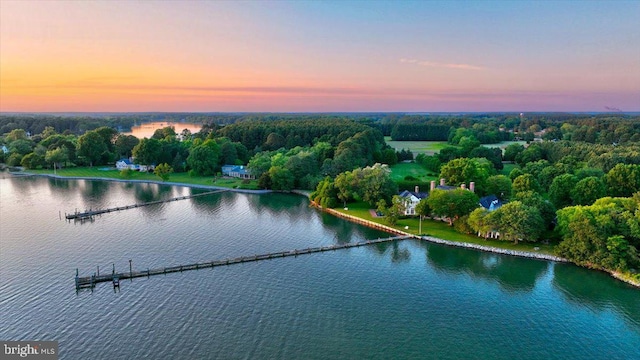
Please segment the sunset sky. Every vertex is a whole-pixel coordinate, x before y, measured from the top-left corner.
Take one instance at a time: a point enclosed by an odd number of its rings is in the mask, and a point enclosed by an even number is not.
[[[640,1],[565,2],[489,1],[346,2],[264,1],[0,1],[0,112],[102,111],[313,112],[390,111],[409,112],[462,111],[606,111],[606,107],[640,112]]]

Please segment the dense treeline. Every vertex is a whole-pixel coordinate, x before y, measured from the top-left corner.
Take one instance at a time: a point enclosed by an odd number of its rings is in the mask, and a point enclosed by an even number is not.
[[[234,141],[241,142],[250,149],[259,148],[266,150],[275,150],[283,147],[288,149],[311,144],[315,141],[328,142],[334,146],[359,132],[370,129],[368,126],[343,118],[333,117],[315,117],[317,118],[290,120],[272,120],[264,119],[252,121],[243,121],[220,128],[220,134]],[[378,140],[384,141],[381,133]]]
[[[79,136],[67,131],[61,134],[52,127],[45,127],[42,132],[33,135],[22,129],[14,129],[0,138],[0,144],[5,146],[7,153],[0,152],[0,160],[11,166],[22,166],[29,169],[47,167],[113,165],[118,159],[133,157],[136,163],[142,165],[161,165],[165,176],[172,172],[188,172],[193,175],[208,176],[220,173],[222,165],[243,165],[249,163],[252,175],[258,177],[260,187],[281,190],[290,190],[294,188],[314,189],[324,176],[334,176],[342,172],[384,161],[390,164],[397,162],[398,155],[405,158],[410,155],[405,152],[397,153],[385,144],[382,134],[377,130],[354,121],[332,118],[282,120],[276,117],[268,120],[262,117],[258,120],[244,120],[234,125],[221,126],[205,124],[199,133],[192,134],[187,130],[177,135],[173,126],[156,130],[152,138],[138,139],[130,135],[124,135],[112,127],[104,126],[85,132]]]
[[[382,131],[385,136],[391,136],[392,140],[447,141],[451,142],[457,131],[465,130],[468,135],[472,135],[483,144],[490,144],[514,138],[531,141],[537,136],[547,140],[561,140],[580,141],[605,144],[635,142],[640,140],[640,116],[623,114],[544,114],[528,113],[526,114],[472,114],[450,115],[407,115],[389,114],[385,116],[379,116],[371,119],[370,125]]]

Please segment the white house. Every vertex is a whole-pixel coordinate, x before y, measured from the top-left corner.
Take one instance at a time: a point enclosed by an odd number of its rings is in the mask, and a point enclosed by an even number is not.
[[[9,153],[9,149],[4,145],[2,145],[1,149],[4,154],[5,154]]]
[[[115,165],[118,170],[130,169],[135,170],[131,167],[134,166],[136,166],[128,159],[122,159],[118,161],[117,161]]]
[[[122,159],[116,162],[116,168],[119,170],[129,169],[142,172],[150,171],[155,169],[155,165],[143,165],[135,164],[129,159]]]
[[[428,194],[419,192],[419,189],[416,185],[415,191],[411,192],[407,190],[400,192],[399,196],[403,198],[405,207],[404,215],[416,215],[416,208],[420,201],[428,196]]]

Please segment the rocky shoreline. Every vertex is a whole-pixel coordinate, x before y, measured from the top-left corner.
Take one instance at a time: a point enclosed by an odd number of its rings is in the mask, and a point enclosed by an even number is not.
[[[449,246],[460,247],[501,254],[547,261],[551,261],[565,263],[573,263],[567,259],[553,255],[516,250],[511,250],[476,244],[446,240],[430,236],[420,236],[404,232],[394,228],[373,222],[350,215],[342,213],[333,209],[324,209],[311,201],[312,206],[338,217],[357,223],[377,229],[396,234],[409,236],[416,239]],[[613,277],[634,287],[640,288],[640,283],[631,279],[626,278],[620,273],[612,271],[603,270]]]

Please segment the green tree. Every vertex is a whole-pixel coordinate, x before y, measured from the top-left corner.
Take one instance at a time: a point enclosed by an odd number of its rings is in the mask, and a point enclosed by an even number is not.
[[[354,177],[352,172],[347,171],[342,173],[338,174],[335,179],[335,187],[337,191],[337,196],[339,200],[343,202],[345,208],[348,201],[352,201],[356,192],[356,185]]]
[[[279,166],[273,166],[269,169],[268,173],[271,180],[271,188],[274,190],[281,190],[288,191],[293,189],[295,180],[293,173],[285,167]]]
[[[449,191],[436,189],[430,192],[427,202],[432,211],[432,213],[438,216],[448,218],[450,226],[453,226],[453,222],[460,217],[470,213],[479,206],[479,198],[475,193],[461,189],[456,189]]]
[[[160,162],[160,158],[162,154],[162,145],[160,141],[156,139],[151,139],[143,138],[132,150],[132,154],[135,159],[135,162],[139,164],[148,165],[156,164]]]
[[[517,155],[523,152],[525,149],[523,145],[516,143],[512,143],[505,148],[503,157],[505,161],[515,161]]]
[[[8,144],[17,140],[28,140],[28,138],[25,130],[23,129],[14,129],[9,132],[5,137],[5,140]]]
[[[43,165],[44,163],[44,158],[34,152],[32,152],[22,157],[20,161],[20,165],[28,169],[35,169]]]
[[[393,195],[391,205],[384,212],[384,217],[386,222],[391,225],[395,225],[400,217],[404,214],[405,208],[404,199],[397,195]]]
[[[490,215],[500,231],[502,239],[509,240],[513,240],[516,244],[521,240],[534,242],[538,240],[544,228],[543,220],[536,209],[525,205],[518,201],[513,201],[504,205],[496,210]]]
[[[107,147],[101,135],[94,131],[89,131],[83,135],[78,138],[77,147],[77,152],[78,156],[85,158],[89,163],[90,166],[92,166],[100,161],[102,158],[103,153],[107,152]]]
[[[116,138],[115,143],[115,151],[118,156],[128,158],[132,156],[132,150],[140,141],[138,138],[132,135],[121,135]]]
[[[490,213],[486,208],[480,207],[474,210],[469,214],[467,219],[467,223],[473,231],[477,232],[479,236],[483,236],[486,238],[490,232],[496,229],[496,225],[491,221]]]
[[[541,190],[540,186],[538,182],[532,174],[525,174],[517,177],[513,180],[512,189],[514,193],[529,191],[540,192]]]
[[[176,135],[175,127],[173,126],[168,126],[160,129],[156,129],[152,137],[154,139],[162,140],[166,139],[171,140],[175,139],[177,134]]]
[[[557,254],[579,264],[597,268],[605,268],[613,270],[625,270],[640,265],[636,247],[639,243],[637,230],[640,226],[636,214],[638,207],[638,199],[624,198],[604,198],[597,200],[592,206],[579,206],[567,207],[558,211],[558,224],[557,228],[563,239],[556,248]]]
[[[48,163],[53,165],[54,169],[62,167],[62,163],[66,162],[69,158],[67,154],[66,149],[62,148],[58,148],[47,151],[44,160]]]
[[[336,197],[337,197],[337,191],[332,180],[328,177],[327,177],[321,181],[320,181],[316,189],[310,196],[313,201],[324,208],[333,208],[338,205]]]
[[[154,170],[154,174],[158,176],[162,179],[163,182],[168,180],[170,176],[171,173],[173,173],[173,169],[170,165],[166,163],[161,163],[163,164],[156,165]]]
[[[499,198],[504,201],[508,200],[511,196],[512,188],[512,183],[508,176],[502,175],[495,175],[489,177],[486,182],[486,187],[485,189],[487,194],[495,194]]]
[[[391,172],[387,166],[385,165],[376,164],[376,165],[364,168],[361,172],[362,176],[357,183],[361,199],[373,206],[379,199],[391,200],[394,195],[398,193],[398,189],[396,184],[391,178]]]
[[[250,168],[253,174],[259,177],[260,176],[268,171],[272,165],[271,158],[271,153],[267,151],[263,151],[256,154],[252,157],[248,164],[248,168]]]
[[[447,183],[456,186],[463,183],[475,182],[477,188],[484,189],[485,182],[492,172],[492,168],[488,161],[484,162],[479,161],[479,159],[463,158],[458,158],[450,161],[441,167],[440,178],[446,179]]]
[[[34,145],[32,141],[23,139],[19,139],[10,143],[9,147],[10,153],[17,153],[24,156],[25,155],[31,153],[34,149]]]
[[[218,153],[211,147],[203,144],[192,148],[188,157],[187,158],[187,163],[195,175],[206,176],[215,174],[218,162]]]
[[[593,176],[587,177],[577,182],[573,190],[571,190],[571,197],[573,201],[576,205],[590,205],[598,199],[606,196],[606,187],[604,183],[600,178]]]
[[[608,190],[609,195],[613,196],[630,197],[635,192],[640,191],[640,166],[638,165],[616,164],[605,176],[605,180]]]
[[[428,217],[430,216],[432,211],[426,198],[422,199],[421,199],[417,206],[415,210],[417,214],[424,218],[424,217]]]
[[[551,184],[549,191],[549,198],[556,208],[560,209],[561,208],[572,205],[572,198],[571,194],[575,187],[578,181],[577,177],[571,174],[564,174],[555,178]]]
[[[544,199],[539,193],[532,191],[523,191],[525,192],[514,193],[513,199],[521,202],[525,205],[533,208],[538,210],[544,222],[547,226],[548,229],[552,224],[556,216],[556,209],[554,205],[549,201]]]

